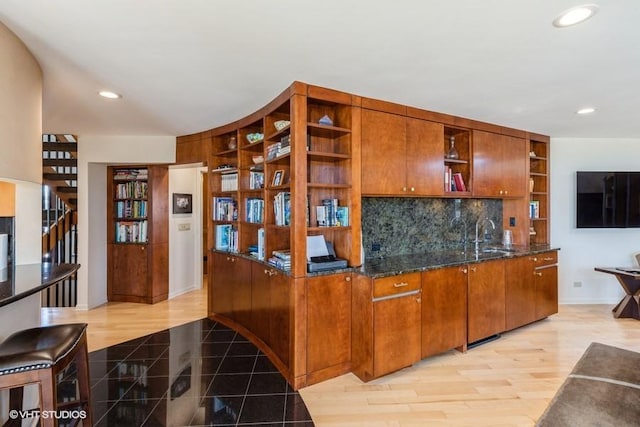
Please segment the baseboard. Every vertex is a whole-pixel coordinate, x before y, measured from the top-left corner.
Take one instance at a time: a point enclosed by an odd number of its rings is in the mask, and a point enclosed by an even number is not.
[[[179,291],[174,292],[170,292],[168,296],[168,300],[173,298],[192,291],[202,288],[198,286],[194,284],[195,285],[192,285],[187,288],[180,289]]]

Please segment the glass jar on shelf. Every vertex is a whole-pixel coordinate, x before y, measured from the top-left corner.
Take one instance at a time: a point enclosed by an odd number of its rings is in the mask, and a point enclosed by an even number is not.
[[[458,152],[455,147],[455,137],[451,136],[449,140],[450,144],[449,150],[446,155],[447,160],[448,159],[452,159],[456,160],[460,158]]]

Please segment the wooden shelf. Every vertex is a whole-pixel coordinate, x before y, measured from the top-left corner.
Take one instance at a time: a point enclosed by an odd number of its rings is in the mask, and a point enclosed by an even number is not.
[[[307,125],[307,130],[309,134],[313,136],[317,136],[327,138],[335,138],[346,134],[351,133],[351,129],[334,126],[324,125],[308,122]]]

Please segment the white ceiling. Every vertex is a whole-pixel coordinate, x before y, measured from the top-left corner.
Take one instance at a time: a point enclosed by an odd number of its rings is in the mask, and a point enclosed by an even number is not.
[[[640,0],[585,0],[600,4],[598,15],[580,25],[559,30],[550,23],[563,10],[583,3],[579,0],[251,0],[0,0],[0,20],[23,40],[42,66],[44,77],[44,131],[48,133],[156,135],[182,135],[201,131],[241,118],[266,104],[295,80],[436,111],[560,137],[640,137],[637,102],[640,98]],[[120,100],[105,100],[95,93],[105,87],[124,95]],[[590,116],[576,116],[576,109],[593,105],[598,111]]]

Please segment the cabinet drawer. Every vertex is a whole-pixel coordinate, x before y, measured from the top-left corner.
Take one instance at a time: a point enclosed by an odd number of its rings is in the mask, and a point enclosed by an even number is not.
[[[533,262],[535,267],[539,267],[557,264],[557,251],[552,251],[533,255],[530,257]]]
[[[377,298],[421,289],[421,274],[417,272],[415,273],[406,274],[388,277],[374,280],[373,298]]]

